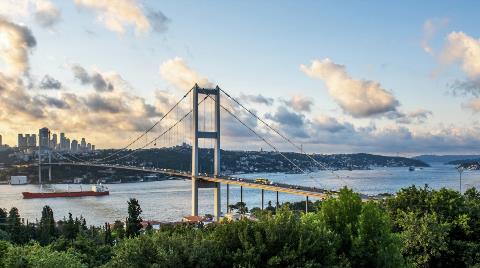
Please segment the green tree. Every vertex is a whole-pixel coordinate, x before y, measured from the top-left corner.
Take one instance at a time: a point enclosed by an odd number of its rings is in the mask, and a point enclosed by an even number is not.
[[[388,214],[375,203],[369,202],[362,206],[361,214],[359,215],[356,234],[358,235],[353,238],[352,257],[352,266],[357,267],[399,267],[404,266],[404,261],[401,252],[402,243],[399,236],[391,232],[392,228]]]
[[[352,246],[352,239],[357,236],[358,226],[358,218],[362,210],[362,202],[360,196],[349,189],[345,188],[341,188],[338,198],[334,198],[328,199],[323,203],[319,212],[321,216],[321,221],[332,231],[340,236],[341,246],[340,244],[339,253],[350,257],[350,254]]]
[[[63,231],[62,233],[64,237],[72,241],[75,239],[78,233],[78,225],[74,219],[72,215],[69,211],[68,216],[68,220],[64,220],[63,226],[62,227]]]
[[[49,247],[43,247],[38,244],[32,244],[34,245],[20,246],[14,246],[10,247],[5,255],[4,262],[5,267],[39,267],[78,268],[88,267],[86,265],[82,264],[80,260],[73,254],[65,252],[58,252],[53,250]]]
[[[114,223],[113,227],[112,232],[113,237],[118,241],[118,240],[122,240],[125,236],[125,228],[123,222],[116,220]]]
[[[113,245],[113,241],[114,241],[112,234],[111,228],[109,223],[105,223],[104,238],[104,244],[111,245]]]
[[[403,255],[405,256],[410,263],[417,267],[437,267],[442,266],[441,259],[442,254],[446,254],[448,250],[448,233],[451,227],[448,223],[441,223],[436,213],[425,214],[421,215],[413,212],[405,212],[401,218],[399,218],[399,224],[403,229],[402,236],[404,243],[402,250]]]
[[[142,222],[142,218],[140,216],[142,212],[142,210],[137,199],[133,198],[131,198],[128,202],[128,216],[126,222],[126,231],[125,235],[128,237],[134,237],[139,235],[142,227],[141,222]]]
[[[2,208],[0,208],[0,230],[5,230],[3,231],[7,230],[6,225],[7,227],[7,219],[8,215],[7,211]]]
[[[52,210],[48,205],[44,206],[42,210],[42,214],[39,226],[39,241],[41,245],[46,245],[48,244],[54,239],[56,231],[55,226],[55,222],[53,212]]]
[[[19,244],[24,242],[24,236],[25,236],[20,216],[17,208],[16,207],[12,207],[9,212],[7,219],[7,232],[10,234],[12,242]]]

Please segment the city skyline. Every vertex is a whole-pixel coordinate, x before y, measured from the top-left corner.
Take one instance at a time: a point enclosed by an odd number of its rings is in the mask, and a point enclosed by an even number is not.
[[[390,154],[455,153],[473,153],[480,149],[480,123],[477,118],[480,110],[480,46],[476,3],[460,2],[454,6],[433,1],[398,3],[371,2],[367,4],[352,2],[339,3],[309,2],[299,6],[286,1],[272,2],[217,3],[206,1],[201,4],[173,1],[144,1],[122,0],[123,5],[109,8],[105,1],[8,0],[0,3],[0,68],[1,100],[4,104],[0,109],[0,129],[4,143],[15,145],[16,134],[44,126],[52,126],[51,130],[59,133],[61,128],[78,137],[83,137],[102,148],[121,148],[161,117],[177,98],[198,82],[202,86],[219,86],[240,99],[310,152],[326,153],[361,152]],[[226,149],[260,149],[260,143],[244,142],[252,137],[249,133],[239,131],[240,126],[225,120],[222,141]],[[280,149],[287,151],[296,150],[277,142]],[[253,127],[262,130],[258,124],[250,122]]]
[[[96,147],[89,142],[87,143],[86,139],[83,137],[79,139],[71,139],[66,136],[64,132],[60,132],[59,134],[51,132],[48,128],[44,127],[38,130],[38,135],[35,133],[17,133],[17,142],[16,146],[12,145],[12,147],[16,147],[21,150],[36,149],[40,147],[44,149],[49,149],[63,151],[81,152],[84,151],[94,151]],[[0,134],[0,146],[1,144],[1,136]],[[38,136],[38,142],[36,141]]]

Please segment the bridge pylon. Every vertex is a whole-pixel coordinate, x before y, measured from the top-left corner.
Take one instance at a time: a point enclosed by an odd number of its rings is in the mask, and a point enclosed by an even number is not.
[[[196,83],[192,91],[192,100],[193,105],[192,110],[192,114],[193,118],[192,123],[192,179],[192,216],[198,216],[198,187],[207,188],[213,188],[214,194],[214,216],[217,221],[220,220],[221,214],[221,184],[218,182],[209,182],[198,180],[199,171],[198,173],[198,151],[199,153],[198,143],[199,139],[211,139],[215,140],[214,151],[214,176],[216,177],[220,175],[220,89],[218,86],[212,89],[210,88],[200,88]],[[214,96],[213,97],[215,101],[214,116],[214,131],[209,131],[203,130],[199,132],[198,115],[198,94]]]

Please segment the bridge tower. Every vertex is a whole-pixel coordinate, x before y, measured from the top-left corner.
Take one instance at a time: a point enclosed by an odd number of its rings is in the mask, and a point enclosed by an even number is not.
[[[214,151],[214,176],[216,177],[220,175],[220,89],[217,85],[216,88],[200,88],[196,83],[192,92],[193,103],[192,114],[193,118],[192,123],[192,189],[192,216],[198,216],[198,188],[213,188],[214,194],[214,216],[217,221],[219,221],[221,216],[221,186],[219,182],[209,182],[203,181],[198,178],[199,173],[198,170],[198,151],[199,153],[198,143],[199,139],[211,139],[215,140]],[[214,131],[199,131],[198,116],[198,95],[212,95],[215,101],[214,110]]]

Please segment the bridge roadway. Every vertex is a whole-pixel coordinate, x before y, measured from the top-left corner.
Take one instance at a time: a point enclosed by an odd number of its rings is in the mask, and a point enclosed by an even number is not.
[[[271,182],[271,184],[257,182],[253,179],[237,178],[239,177],[228,176],[214,177],[206,174],[197,176],[196,178],[204,181],[213,182],[217,182],[225,184],[236,185],[250,188],[254,188],[297,195],[301,195],[307,197],[317,198],[322,200],[329,197],[334,197],[339,193],[337,192],[319,188]],[[59,166],[64,165],[82,166],[106,168],[130,170],[163,174],[175,177],[181,177],[191,179],[192,175],[188,172],[178,171],[167,169],[150,168],[116,165],[98,164],[85,162],[83,163],[58,162],[56,163],[41,163],[46,166],[51,165],[55,165]],[[362,200],[367,197],[362,195]]]

